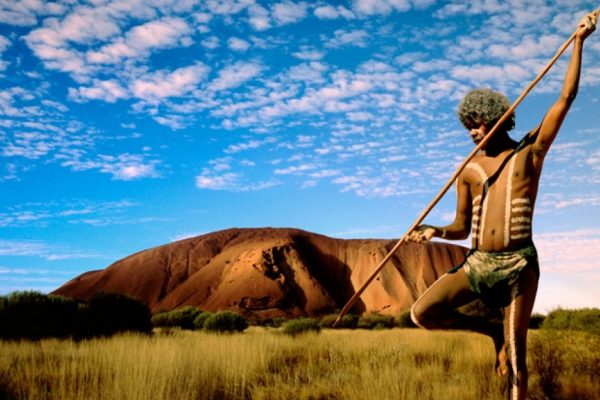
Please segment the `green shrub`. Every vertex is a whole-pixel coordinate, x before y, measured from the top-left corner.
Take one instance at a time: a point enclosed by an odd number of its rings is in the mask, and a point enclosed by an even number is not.
[[[321,331],[321,327],[318,321],[314,319],[310,318],[300,318],[287,321],[282,326],[282,332],[287,335],[293,336],[294,337],[298,335],[307,333],[312,332],[317,333]]]
[[[59,338],[72,337],[76,339],[98,336],[105,336],[124,331],[151,332],[150,311],[146,305],[119,294],[104,294],[95,296],[87,303],[82,303],[59,296],[31,292],[15,292],[6,297],[0,298],[0,338],[13,339],[25,339],[36,340],[49,337],[55,337]]]
[[[560,391],[560,376],[565,364],[563,354],[560,347],[560,337],[555,333],[540,332],[539,335],[532,337],[530,349],[530,357],[532,361],[532,374],[544,396],[543,398],[550,399],[560,398],[558,394]]]
[[[205,331],[222,333],[231,332],[242,332],[248,327],[248,323],[245,318],[233,312],[223,311],[224,312],[219,312],[209,315],[204,322],[203,327]]]
[[[128,331],[146,333],[150,333],[152,329],[151,314],[149,308],[144,304],[125,295],[113,293],[97,294],[89,300],[86,312],[87,322],[87,329],[86,336],[109,336],[116,333]]]
[[[569,330],[574,330],[583,331],[594,334],[600,335],[600,309],[594,308],[584,308],[582,309],[567,310],[563,309],[557,309],[549,313],[544,320],[541,326],[542,329]]]
[[[351,314],[343,316],[340,322],[336,328],[351,329],[355,329],[357,326],[359,318],[357,315]],[[339,314],[332,314],[323,317],[320,321],[320,326],[323,328],[332,328],[334,322],[338,319]]]
[[[204,311],[198,314],[194,320],[194,327],[199,330],[203,329],[206,321],[213,313]]]
[[[542,324],[544,321],[546,317],[545,315],[537,313],[533,313],[530,318],[529,325],[529,329],[540,329]]]
[[[372,314],[361,316],[358,321],[357,327],[361,329],[378,329],[393,328],[395,325],[395,320],[393,316],[385,315]]]
[[[264,318],[258,318],[253,320],[252,323],[253,325],[267,327],[277,328],[281,326],[286,320],[286,318],[284,317],[266,317]]]
[[[396,322],[396,326],[403,328],[415,328],[417,327],[412,320],[410,310],[403,311],[397,318]]]
[[[198,308],[191,306],[187,306],[180,309],[159,313],[152,316],[152,324],[156,327],[178,327],[182,329],[186,329],[191,330],[195,328],[195,324],[194,323],[195,319],[201,312]]]
[[[33,291],[25,291],[23,292],[15,292],[5,297],[0,297],[0,338],[11,339],[25,339],[36,340],[49,337],[56,337],[60,338],[78,335],[79,329],[79,304],[75,301],[67,299],[61,296],[48,295]]]

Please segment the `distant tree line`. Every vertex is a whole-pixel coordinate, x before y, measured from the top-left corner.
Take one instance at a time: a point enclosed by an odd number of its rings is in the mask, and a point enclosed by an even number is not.
[[[293,336],[306,332],[318,332],[324,328],[331,328],[338,314],[325,315],[319,318],[303,318],[289,319],[284,317],[247,319],[236,313],[228,311],[212,312],[203,311],[196,307],[189,306],[152,315],[147,305],[121,294],[99,294],[86,301],[78,301],[54,295],[49,295],[31,291],[13,293],[6,296],[0,296],[0,339],[26,339],[35,340],[52,337],[80,339],[107,336],[122,332],[137,332],[149,334],[155,327],[167,332],[172,329],[199,330],[218,333],[243,332],[250,325],[278,328],[285,334]],[[578,330],[600,335],[600,309],[594,308],[571,310],[557,309],[545,316],[541,314],[533,314],[530,323],[531,329],[564,330]],[[370,329],[415,328],[408,310],[397,316],[373,314],[356,315],[350,314],[343,317],[338,327],[344,329]]]

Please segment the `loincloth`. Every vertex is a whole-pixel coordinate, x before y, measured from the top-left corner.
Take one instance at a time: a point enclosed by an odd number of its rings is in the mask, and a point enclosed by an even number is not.
[[[535,248],[533,244],[521,249],[503,252],[488,252],[471,249],[462,264],[452,269],[449,273],[453,273],[463,268],[468,278],[470,289],[479,296],[482,301],[489,307],[504,307],[510,303],[511,290],[523,270],[528,267],[533,269],[537,277],[539,277],[539,267],[537,253]]]

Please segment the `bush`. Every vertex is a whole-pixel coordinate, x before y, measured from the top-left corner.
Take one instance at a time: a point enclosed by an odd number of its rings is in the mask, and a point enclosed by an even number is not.
[[[282,325],[282,332],[287,335],[293,336],[293,337],[310,332],[318,333],[322,329],[318,321],[314,319],[310,318],[300,318],[287,321],[287,322]]]
[[[186,329],[191,330],[195,328],[194,322],[196,318],[201,312],[198,308],[191,306],[187,306],[180,309],[159,313],[151,317],[152,324],[156,327],[178,327],[182,329]]]
[[[222,333],[231,332],[242,332],[248,327],[248,323],[245,318],[233,312],[223,311],[224,312],[219,312],[209,315],[204,322],[203,327],[205,331]]]
[[[200,330],[204,328],[205,321],[214,313],[208,312],[202,312],[196,316],[193,323],[195,328]]]
[[[361,329],[378,329],[393,328],[395,325],[395,321],[393,316],[385,315],[372,314],[361,316],[358,321],[357,327]]]
[[[56,337],[61,338],[74,335],[78,332],[79,310],[79,304],[75,301],[59,296],[48,295],[32,291],[15,292],[5,297],[0,297],[0,338],[11,339],[25,339],[36,340],[49,337]]]
[[[357,326],[359,318],[357,315],[349,314],[343,317],[340,322],[336,328],[351,329],[355,329]],[[338,317],[339,314],[333,314],[323,317],[320,321],[320,326],[323,328],[333,328],[333,324]]]
[[[535,313],[531,315],[529,323],[529,329],[540,329],[543,322],[546,317],[545,315],[537,313]]]
[[[286,318],[284,317],[266,317],[264,318],[258,318],[253,320],[252,323],[253,325],[267,327],[277,328],[281,326],[286,320]]]
[[[396,324],[398,327],[405,328],[417,328],[417,327],[413,321],[412,322],[410,310],[409,310],[402,312],[397,318]]]
[[[532,338],[530,351],[532,363],[532,371],[543,394],[545,399],[550,399],[561,398],[557,395],[560,391],[560,377],[561,373],[564,369],[564,359],[559,344],[560,340],[557,334],[540,333],[539,335]]]
[[[68,299],[61,296],[48,295],[37,292],[15,292],[6,297],[0,297],[0,338],[11,339],[26,339],[35,340],[51,337],[61,338],[72,337],[78,339],[96,336],[104,336],[123,331],[151,332],[150,312],[147,306],[125,296],[117,294],[106,294],[93,297],[87,304]]]
[[[144,304],[122,294],[98,294],[89,300],[86,314],[87,320],[87,336],[109,336],[116,333],[128,331],[146,333],[150,333],[152,329],[151,314],[149,308]]]
[[[549,313],[544,320],[541,326],[542,329],[569,330],[574,330],[583,331],[594,334],[600,335],[600,309],[594,308],[584,308],[582,309],[576,309],[572,310],[558,309]]]

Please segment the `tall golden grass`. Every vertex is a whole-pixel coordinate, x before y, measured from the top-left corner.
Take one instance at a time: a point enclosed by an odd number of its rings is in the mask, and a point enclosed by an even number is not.
[[[320,333],[291,338],[274,330],[252,327],[243,334],[221,335],[184,331],[148,336],[126,335],[77,343],[69,340],[46,340],[39,342],[0,342],[0,398],[31,399],[112,399],[134,400],[157,399],[467,399],[503,399],[506,382],[493,374],[494,356],[491,341],[479,335],[459,332],[432,332],[400,329],[373,331],[326,330]],[[556,398],[593,399],[600,390],[597,376],[600,371],[599,338],[581,333],[554,335],[533,332],[530,336],[530,394],[533,399]]]

